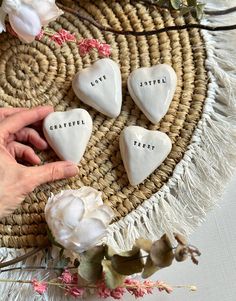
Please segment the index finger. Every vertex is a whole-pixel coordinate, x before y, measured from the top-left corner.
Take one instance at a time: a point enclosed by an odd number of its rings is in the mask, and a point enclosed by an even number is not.
[[[5,107],[4,107],[2,108],[0,108],[0,120],[1,120],[9,116],[18,112],[24,111],[29,109],[25,108]]]
[[[21,129],[27,126],[43,119],[50,113],[53,112],[53,107],[49,106],[41,106],[43,107],[38,107],[24,111],[18,112],[6,118],[0,122],[0,133],[4,135],[9,134],[13,134],[17,132]]]

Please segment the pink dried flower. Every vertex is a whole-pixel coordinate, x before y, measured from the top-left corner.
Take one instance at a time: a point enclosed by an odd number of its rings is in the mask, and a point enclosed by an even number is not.
[[[149,281],[150,280],[145,280],[143,283],[144,287],[145,286],[147,293],[148,294],[152,294],[153,292],[153,290],[155,286],[155,282]]]
[[[72,284],[78,284],[78,274],[77,273],[73,273],[72,276]]]
[[[125,292],[125,289],[123,287],[119,287],[115,289],[110,292],[110,296],[115,299],[120,300],[123,296]]]
[[[72,41],[72,42],[76,40],[75,35],[70,33],[69,31],[62,29],[60,30],[59,30],[58,34],[60,35],[63,42],[69,41],[68,42]]]
[[[40,294],[41,296],[47,289],[47,284],[43,282],[40,282],[35,279],[33,279],[32,282],[33,287],[34,291]]]
[[[100,42],[96,39],[86,39],[86,43],[92,48],[94,48],[98,49],[100,45]]]
[[[105,282],[99,282],[97,288],[97,292],[100,298],[104,298],[105,299],[111,296],[111,291],[108,287],[107,289]]]
[[[59,32],[54,34],[51,38],[51,39],[59,45],[61,46],[64,42],[69,41],[67,42],[72,42],[76,41],[75,35],[70,33],[70,32],[63,29],[60,29]]]
[[[73,282],[73,278],[74,278],[72,274],[69,272],[71,271],[65,270],[61,275],[59,278],[63,283],[67,284],[71,284]]]
[[[156,284],[158,287],[159,291],[163,291],[163,290],[167,292],[169,294],[173,292],[173,289],[172,288],[162,281],[157,281]]]
[[[58,33],[54,34],[51,38],[51,40],[52,40],[56,43],[61,46],[64,42],[64,41],[60,34]]]
[[[82,56],[86,55],[89,51],[91,51],[92,48],[89,42],[89,39],[84,39],[80,41],[77,44],[77,45],[79,49],[79,51]]]
[[[75,287],[73,287],[71,288],[66,292],[71,296],[76,297],[82,297],[84,293],[85,289],[83,288]]]
[[[98,48],[98,52],[100,56],[109,57],[111,53],[111,50],[110,45],[109,45],[105,43],[101,43],[99,47]]]
[[[84,39],[80,41],[77,44],[81,55],[83,56],[90,52],[93,49],[97,49],[100,56],[108,57],[109,56],[111,52],[110,47],[111,46],[105,43],[101,43],[96,39]]]

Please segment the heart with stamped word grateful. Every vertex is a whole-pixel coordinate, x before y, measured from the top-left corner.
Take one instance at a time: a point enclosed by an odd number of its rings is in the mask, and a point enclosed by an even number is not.
[[[165,64],[156,65],[156,66],[140,68],[136,70],[131,73],[128,79],[128,89],[131,96],[135,103],[146,116],[152,123],[157,124],[164,116],[167,113],[175,92],[177,84],[177,78],[176,74],[174,70],[170,65]]]
[[[121,134],[120,139],[120,148],[121,154],[123,161],[128,177],[129,181],[131,185],[135,186],[143,182],[151,173],[157,169],[166,158],[171,151],[172,145],[170,138],[166,134],[159,131],[153,131],[137,126],[129,126],[124,129]]]
[[[46,139],[49,144],[61,160],[68,160],[78,164],[83,156],[92,133],[93,122],[91,117],[87,111],[83,109],[74,109],[69,111],[63,112],[54,112],[48,115],[45,119],[43,125],[43,131]]]
[[[72,85],[74,91],[76,95],[81,101],[107,116],[113,118],[118,117],[121,111],[122,99],[121,74],[118,64],[112,60],[108,58],[104,58],[97,61],[91,66],[78,72],[75,76],[73,80]]]

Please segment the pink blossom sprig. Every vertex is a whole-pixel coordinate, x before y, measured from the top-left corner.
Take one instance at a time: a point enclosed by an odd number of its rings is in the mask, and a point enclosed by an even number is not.
[[[75,36],[75,35],[70,33],[70,32],[63,29],[60,30],[60,31],[51,35],[51,40],[52,40],[57,44],[60,46],[64,44],[62,43],[69,42],[75,42],[77,45],[81,56],[85,56],[86,55],[93,50],[97,50],[100,57],[109,57],[111,54],[111,49],[110,45],[107,44],[96,39],[88,39],[90,38],[83,39],[78,41]]]
[[[78,41],[75,36],[75,34],[72,34],[68,31],[64,29],[60,29],[58,32],[54,32],[50,30],[47,28],[41,30],[39,34],[35,37],[35,40],[40,40],[45,36],[49,36],[51,40],[57,44],[58,46],[62,46],[65,43],[70,42],[74,42],[78,46],[79,52],[81,56],[85,56],[86,55],[93,50],[97,50],[98,53],[100,57],[109,57],[111,54],[111,49],[110,45],[107,44],[96,39],[89,39],[91,38],[82,39]],[[8,33],[9,33],[13,36],[18,37],[17,35],[9,23],[6,26]]]
[[[66,296],[72,296],[76,298],[80,298],[84,296],[86,289],[93,289],[97,296],[104,299],[108,298],[112,298],[116,300],[122,300],[124,295],[126,293],[132,294],[136,298],[141,298],[148,294],[153,294],[155,288],[161,292],[171,293],[174,289],[162,281],[157,281],[155,282],[147,280],[142,282],[135,279],[130,278],[126,278],[123,286],[112,289],[107,287],[104,280],[100,281],[95,285],[90,284],[86,285],[79,285],[79,281],[77,273],[72,273],[68,270],[65,270],[60,277],[47,281],[49,282],[41,281],[36,279],[30,280],[4,279],[0,279],[0,283],[10,283],[31,284],[35,292],[41,295],[47,292],[48,286],[55,286],[61,288]],[[195,291],[198,289],[192,285],[176,285],[175,288],[186,288],[191,291]]]
[[[47,288],[47,283],[38,281],[35,279],[33,279],[32,282],[33,287],[34,291],[41,295],[46,292]]]
[[[76,42],[76,40],[75,35],[70,33],[70,32],[63,29],[60,30],[56,33],[51,36],[51,40],[52,40],[57,43],[57,44],[61,46],[63,43],[68,42]]]
[[[111,53],[111,49],[109,44],[103,43],[96,39],[84,39],[82,40],[77,42],[78,47],[81,55],[83,56],[90,52],[92,50],[96,49],[101,57],[109,57]]]

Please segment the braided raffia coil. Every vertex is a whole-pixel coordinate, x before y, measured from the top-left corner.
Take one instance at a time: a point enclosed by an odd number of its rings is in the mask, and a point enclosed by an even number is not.
[[[95,38],[110,44],[112,49],[111,58],[120,65],[123,83],[123,102],[121,115],[115,119],[107,118],[79,101],[72,90],[71,83],[76,72],[90,65],[98,59],[97,53],[94,52],[85,57],[80,56],[76,44],[71,42],[59,47],[48,37],[44,36],[40,41],[36,41],[29,45],[23,44],[16,38],[6,33],[0,36],[0,106],[31,107],[42,105],[53,105],[55,110],[62,111],[79,107],[85,108],[91,114],[94,123],[92,136],[84,156],[80,164],[80,171],[78,177],[68,180],[60,181],[41,186],[28,196],[22,206],[10,216],[0,221],[0,246],[17,248],[40,246],[47,243],[46,228],[43,211],[46,202],[51,193],[56,193],[63,189],[77,189],[84,185],[91,186],[103,192],[103,200],[114,210],[117,220],[129,214],[132,210],[159,190],[162,186],[171,176],[176,165],[182,158],[190,142],[195,128],[201,117],[207,90],[204,44],[199,31],[195,29],[169,32],[149,37],[118,36],[108,33],[102,33],[93,26],[85,24],[72,14],[66,13],[57,20],[49,25],[55,31],[63,28],[75,34],[78,40],[85,38]],[[120,154],[118,142],[120,133],[124,127],[131,125],[138,125],[151,130],[160,130],[169,136],[173,144],[172,150],[165,162],[143,183],[136,187],[129,185]],[[160,63],[171,64],[178,76],[178,85],[175,95],[168,112],[158,125],[152,125],[135,105],[127,92],[127,79],[131,71],[141,67],[154,65]],[[119,30],[132,30],[141,31],[173,25],[179,25],[195,21],[190,19],[186,20],[177,14],[173,14],[146,7],[140,4],[132,4],[128,1],[92,1],[80,0],[78,5],[76,1],[63,1],[64,5],[77,9],[91,16],[101,24],[110,26]],[[40,154],[43,161],[47,162],[57,160],[52,150]]]

